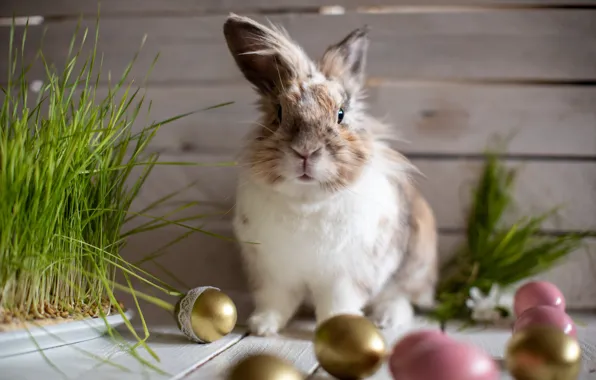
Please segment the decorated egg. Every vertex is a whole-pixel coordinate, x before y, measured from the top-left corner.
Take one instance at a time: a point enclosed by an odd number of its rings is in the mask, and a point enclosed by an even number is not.
[[[226,378],[228,380],[303,380],[304,376],[290,363],[284,359],[275,356],[270,354],[254,354],[241,360],[232,366]]]
[[[564,311],[566,306],[564,296],[557,286],[549,282],[543,281],[533,281],[525,284],[517,290],[514,299],[514,312],[516,317],[518,317],[526,310],[536,306],[545,305],[558,308]]]
[[[189,340],[198,343],[211,343],[230,333],[236,325],[237,317],[237,309],[232,299],[227,295],[216,288],[212,287],[200,287],[192,289],[183,296],[176,305],[174,311],[176,322],[179,328]]]
[[[399,369],[408,359],[411,355],[415,355],[422,350],[440,344],[452,342],[441,330],[434,330],[426,329],[412,332],[407,334],[398,341],[393,348],[389,360],[389,368],[394,377],[398,378]]]
[[[565,334],[560,330],[551,326],[531,326],[513,334],[506,347],[505,360],[506,368],[513,378],[523,380],[577,380],[580,371],[582,352],[581,347],[577,340]]]
[[[315,332],[314,345],[316,358],[323,369],[336,378],[341,379],[362,379],[370,376],[377,372],[386,356],[386,343],[382,335],[375,325],[366,318],[361,316],[344,314],[331,317],[319,325]]]
[[[405,380],[495,380],[499,378],[500,372],[496,363],[489,355],[480,349],[470,345],[454,341],[448,342],[445,341],[432,347],[428,347],[409,357],[399,368],[399,375],[393,373],[394,379]]]
[[[575,325],[571,318],[563,311],[558,308],[550,306],[537,306],[527,310],[518,317],[514,324],[513,329],[514,333],[522,330],[530,326],[551,326],[557,328],[566,334],[576,338],[577,333]]]

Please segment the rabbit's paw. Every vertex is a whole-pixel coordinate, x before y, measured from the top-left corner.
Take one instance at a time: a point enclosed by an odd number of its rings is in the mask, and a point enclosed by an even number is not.
[[[414,316],[414,311],[410,302],[405,297],[392,300],[386,301],[373,305],[370,318],[376,326],[382,329],[389,329],[408,326],[413,322]]]
[[[250,332],[254,335],[263,336],[267,336],[276,335],[282,327],[282,318],[279,312],[272,310],[265,310],[267,311],[258,312],[254,313],[248,320],[248,325]]]

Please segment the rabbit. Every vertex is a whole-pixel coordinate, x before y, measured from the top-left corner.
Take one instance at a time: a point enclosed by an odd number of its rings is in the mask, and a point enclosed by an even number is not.
[[[340,313],[367,317],[381,329],[410,325],[414,317],[414,306],[433,307],[437,277],[437,235],[433,210],[414,186],[413,177],[418,171],[404,156],[393,150],[385,140],[390,128],[366,112],[364,103],[365,67],[369,38],[369,26],[354,30],[341,41],[329,47],[318,62],[313,61],[282,27],[271,23],[267,26],[249,18],[230,13],[224,23],[223,30],[227,46],[238,68],[260,97],[259,106],[262,116],[247,136],[246,144],[239,154],[239,172],[233,220],[233,232],[241,247],[241,255],[255,307],[247,322],[250,333],[261,336],[276,335],[294,317],[299,307],[305,305],[313,309],[317,325]]]

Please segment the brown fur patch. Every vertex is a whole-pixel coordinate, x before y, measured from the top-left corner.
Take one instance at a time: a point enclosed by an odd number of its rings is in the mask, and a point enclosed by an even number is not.
[[[362,136],[347,129],[340,129],[338,134],[339,138],[332,139],[329,144],[329,150],[334,152],[338,168],[338,178],[334,181],[325,184],[326,188],[332,191],[336,191],[345,187],[354,182],[359,177],[368,161],[372,155],[372,138],[367,135]]]
[[[279,148],[277,142],[271,138],[273,135],[261,141],[253,141],[249,154],[249,164],[255,176],[262,179],[267,183],[271,184],[275,184],[284,179],[279,170],[279,160],[283,157],[283,153]]]
[[[407,221],[409,230],[406,253],[402,265],[396,274],[395,281],[400,282],[400,288],[406,293],[410,295],[414,303],[424,299],[428,294],[434,291],[438,277],[437,233],[434,216],[429,205],[411,182],[404,186],[404,193],[407,197],[406,201],[410,204],[410,214]]]
[[[438,274],[437,234],[434,216],[429,205],[419,192],[409,174],[418,170],[404,156],[388,147],[381,152],[384,156],[396,169],[391,177],[395,187],[399,205],[403,217],[390,227],[393,231],[390,245],[396,247],[403,252],[403,258],[399,268],[390,281],[391,285],[388,289],[393,293],[400,292],[408,296],[415,305],[427,306],[436,285]],[[388,296],[385,290],[383,296]]]

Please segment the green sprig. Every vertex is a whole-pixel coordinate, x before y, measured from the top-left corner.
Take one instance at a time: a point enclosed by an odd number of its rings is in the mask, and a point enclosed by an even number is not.
[[[438,306],[430,315],[442,322],[454,319],[464,319],[471,323],[471,313],[466,304],[471,287],[476,287],[486,294],[494,284],[505,288],[550,269],[562,259],[579,248],[583,240],[590,233],[569,233],[556,236],[541,234],[542,223],[557,210],[553,209],[544,215],[522,218],[507,226],[502,220],[504,215],[512,206],[512,193],[516,172],[502,165],[496,154],[489,152],[480,178],[474,190],[471,208],[467,218],[466,241],[455,253],[453,257],[442,269],[443,278],[438,287],[437,297]]]

